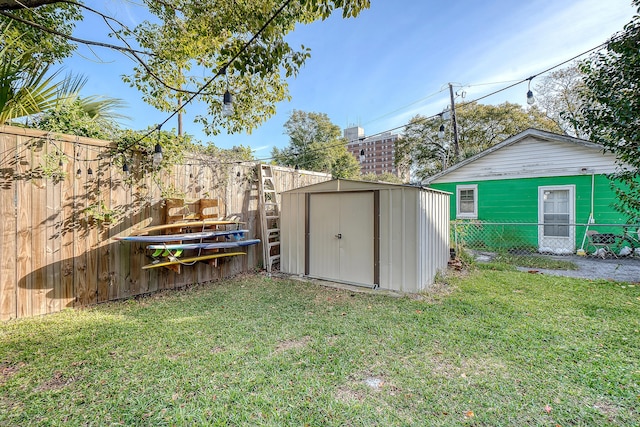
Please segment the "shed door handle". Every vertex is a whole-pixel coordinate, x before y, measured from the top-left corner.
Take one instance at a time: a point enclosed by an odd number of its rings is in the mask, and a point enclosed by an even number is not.
[[[342,237],[341,233],[338,234],[334,237],[337,237],[339,239],[343,238]]]

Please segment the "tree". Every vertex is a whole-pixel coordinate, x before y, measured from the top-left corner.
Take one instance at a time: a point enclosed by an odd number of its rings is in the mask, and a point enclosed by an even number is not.
[[[535,86],[537,104],[543,109],[548,117],[553,120],[564,133],[571,136],[585,139],[589,136],[577,124],[580,120],[580,112],[582,104],[582,99],[580,95],[583,87],[583,77],[577,63],[567,68],[556,70],[544,76],[540,83]]]
[[[371,173],[364,174],[360,176],[360,179],[364,181],[379,182],[393,183],[398,184],[402,184],[403,182],[401,178],[394,174],[389,172],[385,172],[379,175],[373,172],[369,172]]]
[[[0,24],[3,28],[2,34],[3,38],[0,43],[5,48],[10,40],[12,54],[16,57],[28,53],[33,59],[31,66],[35,69],[60,62],[75,50],[76,45],[69,42],[68,37],[71,37],[76,21],[81,20],[80,6],[72,2],[50,1],[46,4],[41,5],[37,2],[6,0],[0,0]],[[48,31],[41,30],[45,27]],[[37,25],[28,24],[30,22]]]
[[[441,139],[437,137],[439,127],[444,123],[438,118],[426,118],[422,116],[415,116],[405,128],[404,135],[396,143],[396,151],[395,162],[397,167],[411,168],[411,176],[424,179],[464,159],[472,156],[528,128],[536,128],[556,132],[562,132],[557,124],[543,114],[535,105],[526,110],[521,105],[507,102],[496,106],[470,102],[456,107],[460,157],[455,159],[450,134]]]
[[[138,64],[124,80],[140,91],[144,100],[162,111],[175,111],[179,105],[189,107],[189,101],[200,101],[207,105],[207,113],[194,119],[210,134],[217,134],[223,126],[230,132],[250,131],[275,113],[275,103],[289,98],[286,79],[295,76],[310,54],[307,47],[294,48],[284,38],[299,23],[307,23],[328,17],[335,9],[341,9],[343,17],[355,17],[363,9],[369,7],[369,0],[256,0],[252,1],[220,0],[143,0],[144,12],[151,17],[134,28],[129,28],[117,20],[86,5],[69,0],[57,2],[45,0],[31,0],[26,5],[32,9],[18,9],[13,1],[0,0],[0,15],[4,21],[26,26],[28,32],[48,40],[67,40],[67,46],[53,46],[54,58],[61,58],[73,50],[74,42],[100,46],[121,51]],[[114,44],[79,39],[70,35],[74,20],[79,19],[79,9],[103,17],[109,31],[118,41]],[[227,89],[232,93],[234,100],[234,113],[226,118],[221,113],[221,99]],[[47,12],[45,21],[41,23],[40,10]],[[59,22],[52,23],[55,12]],[[220,74],[226,68],[226,78]]]
[[[551,120],[535,105],[526,109],[519,104],[506,102],[497,106],[481,104],[474,102],[465,104],[457,109],[457,114],[461,160],[472,156],[491,147],[512,136],[529,128],[533,128],[560,133],[561,130],[556,123]]]
[[[75,76],[69,74],[58,84],[55,98],[51,107],[45,111],[28,117],[28,124],[35,128],[74,135],[109,140],[113,140],[117,138],[119,131],[118,119],[128,118],[120,114],[116,110],[123,108],[125,103],[120,99],[103,96],[95,96],[81,97],[80,93],[87,81],[86,77],[81,75]]]
[[[44,130],[55,132],[106,140],[114,140],[118,134],[118,126],[116,122],[97,112],[91,113],[91,108],[95,107],[95,103],[91,106],[84,105],[82,99],[77,99],[71,102],[65,102],[53,109],[36,116],[30,124],[33,127]]]
[[[20,42],[19,37],[13,35],[6,24],[0,24],[0,33],[2,37],[2,43],[0,49],[0,125],[21,117],[32,115],[53,107],[56,101],[56,97],[62,85],[62,82],[55,82],[56,73],[48,75],[49,67],[38,64],[34,64],[36,61],[32,52],[19,49]]]
[[[303,169],[331,173],[334,178],[353,178],[359,175],[360,166],[354,156],[347,151],[346,146],[347,141],[341,137],[341,131],[340,127],[332,123],[328,116],[324,113],[307,112],[294,110],[284,126],[286,133],[290,138],[289,145],[281,150],[274,146],[272,153],[275,163],[285,166],[293,167],[297,166]]]
[[[640,223],[640,52],[638,48],[640,41],[640,15],[636,14],[628,24],[624,27],[624,31],[611,38],[607,45],[606,50],[592,55],[590,59],[581,65],[581,70],[584,74],[584,88],[581,93],[584,99],[581,111],[582,117],[578,124],[583,131],[589,133],[592,141],[603,145],[605,151],[610,151],[616,155],[617,172],[611,177],[623,184],[615,187],[618,200],[616,206],[619,211],[627,216],[632,223]],[[636,12],[640,13],[640,0],[634,0],[633,4],[638,8]]]

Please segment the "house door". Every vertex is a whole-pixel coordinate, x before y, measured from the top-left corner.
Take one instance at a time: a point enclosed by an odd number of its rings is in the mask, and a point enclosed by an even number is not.
[[[546,186],[544,187],[539,187],[539,215],[538,238],[539,252],[545,253],[564,254],[569,254],[575,252],[575,216],[574,212],[575,206],[575,186]]]
[[[374,192],[355,192],[349,193],[311,194],[308,209],[308,275],[314,277],[349,283],[365,285],[374,285]]]

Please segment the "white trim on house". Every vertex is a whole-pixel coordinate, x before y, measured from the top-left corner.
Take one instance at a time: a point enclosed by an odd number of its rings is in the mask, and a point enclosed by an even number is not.
[[[613,173],[616,168],[616,159],[612,153],[604,153],[602,146],[585,140],[534,129],[528,129],[514,136],[427,179],[427,184],[524,178],[558,176],[572,176],[584,174],[604,174]]]
[[[575,214],[576,190],[575,185],[557,185],[555,186],[538,186],[538,219],[539,223],[538,230],[538,238],[539,252],[565,255],[575,253],[575,227],[569,224],[575,224]],[[568,217],[566,223],[566,236],[560,235],[554,235],[553,233],[545,234],[545,211],[544,207],[545,199],[545,193],[555,191],[568,191],[568,201],[567,211]],[[564,221],[559,224],[563,228]]]
[[[456,185],[456,218],[461,219],[477,219],[478,215],[478,188],[477,184],[472,184],[468,185]],[[461,206],[460,193],[465,190],[473,190],[473,210],[464,212],[461,211]]]

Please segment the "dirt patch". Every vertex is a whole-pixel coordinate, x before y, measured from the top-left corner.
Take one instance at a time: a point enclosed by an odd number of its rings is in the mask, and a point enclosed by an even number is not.
[[[342,386],[337,389],[335,395],[336,400],[343,402],[348,403],[356,401],[357,402],[363,402],[365,398],[365,394],[359,390],[355,390],[346,386]]]
[[[2,384],[19,371],[23,367],[27,365],[23,362],[16,364],[0,363],[0,384]]]
[[[277,353],[295,349],[300,349],[306,347],[311,341],[311,336],[305,336],[299,339],[282,341],[276,346],[275,351]]]
[[[61,371],[57,371],[53,374],[52,378],[40,384],[35,390],[38,391],[42,391],[59,390],[79,380],[78,378],[65,376]]]
[[[454,286],[453,286],[441,279],[432,285],[426,290],[416,294],[408,294],[409,298],[416,300],[423,301],[434,304],[439,304],[447,297],[456,291],[458,289]]]
[[[499,375],[503,377],[506,375],[506,367],[501,362],[490,359],[461,359],[459,363],[446,359],[440,356],[434,356],[432,359],[433,373],[449,379],[458,378],[482,377]]]
[[[614,422],[616,417],[619,412],[619,408],[613,404],[609,402],[604,402],[600,401],[593,405],[593,408],[599,411],[603,415],[607,417],[610,422]]]

